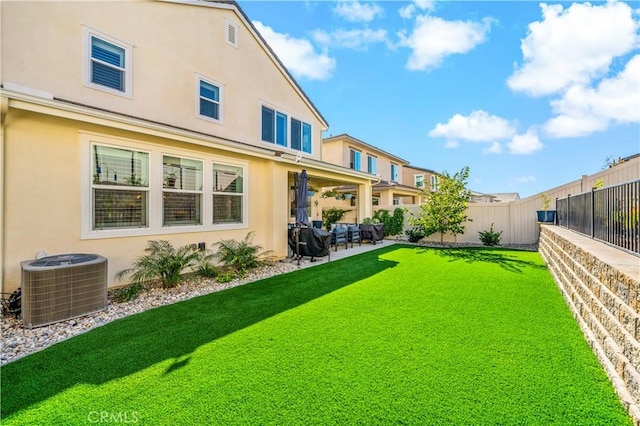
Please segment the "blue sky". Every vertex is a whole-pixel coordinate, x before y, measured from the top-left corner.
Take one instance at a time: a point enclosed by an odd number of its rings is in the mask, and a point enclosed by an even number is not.
[[[482,192],[519,192],[523,198],[601,170],[608,159],[640,153],[640,7],[638,2],[595,2],[589,3],[513,1],[242,1],[238,3],[330,124],[326,136],[346,133],[409,161],[414,166],[453,173],[468,165],[471,169],[470,188]]]

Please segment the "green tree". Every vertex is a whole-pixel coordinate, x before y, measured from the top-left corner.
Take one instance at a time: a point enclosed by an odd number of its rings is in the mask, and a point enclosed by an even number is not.
[[[424,230],[426,237],[439,231],[442,243],[445,235],[449,231],[455,236],[464,233],[465,229],[464,223],[470,220],[467,215],[467,207],[471,192],[466,187],[469,174],[469,167],[465,167],[451,177],[446,171],[440,175],[437,188],[434,192],[429,185],[422,190],[425,203],[421,205],[418,217],[410,217],[410,224]]]

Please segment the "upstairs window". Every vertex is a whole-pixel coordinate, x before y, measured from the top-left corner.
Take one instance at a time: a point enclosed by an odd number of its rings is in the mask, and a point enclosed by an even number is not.
[[[86,58],[85,81],[85,85],[112,93],[131,97],[131,54],[132,50],[131,46],[85,28]]]
[[[291,121],[291,147],[292,149],[300,151],[302,146],[302,137],[301,133],[302,129],[302,124],[299,120],[293,119]]]
[[[350,150],[350,168],[354,170],[360,170],[361,154],[361,152],[356,150]]]
[[[421,175],[414,175],[414,186],[417,188],[423,188],[424,186],[424,174],[419,174]]]
[[[262,118],[262,130],[261,135],[262,141],[267,142],[274,143],[275,139],[274,133],[275,131],[275,111],[269,108],[263,106],[262,109],[261,120]]]
[[[262,105],[261,114],[261,140],[264,142],[274,143],[281,146],[308,153],[312,153],[312,125],[291,117],[284,113]]]
[[[398,165],[392,163],[391,166],[391,181],[396,182],[398,182],[398,177],[399,179],[398,172],[399,174],[399,169]]]
[[[437,175],[432,175],[431,178],[431,191],[438,191],[439,179]]]
[[[218,122],[221,121],[221,101],[222,93],[221,86],[205,80],[199,77],[198,80],[198,115],[202,118],[210,119]]]
[[[276,144],[287,147],[287,119],[288,121],[287,115],[279,112],[276,112],[276,124],[275,128],[276,138]]]
[[[377,174],[377,158],[372,156],[367,156],[367,172],[371,174]]]

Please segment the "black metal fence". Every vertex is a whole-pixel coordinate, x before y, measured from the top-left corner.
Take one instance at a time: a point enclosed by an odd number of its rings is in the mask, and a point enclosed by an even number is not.
[[[590,192],[570,196],[556,200],[557,220],[558,225],[621,248],[634,254],[640,255],[640,180],[604,188],[594,189]]]

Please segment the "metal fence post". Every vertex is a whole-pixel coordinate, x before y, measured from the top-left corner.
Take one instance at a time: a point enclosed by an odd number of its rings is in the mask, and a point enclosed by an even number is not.
[[[592,239],[594,236],[594,232],[595,226],[594,221],[595,223],[595,202],[594,198],[595,192],[595,188],[592,187],[591,192],[591,225],[590,234]]]

